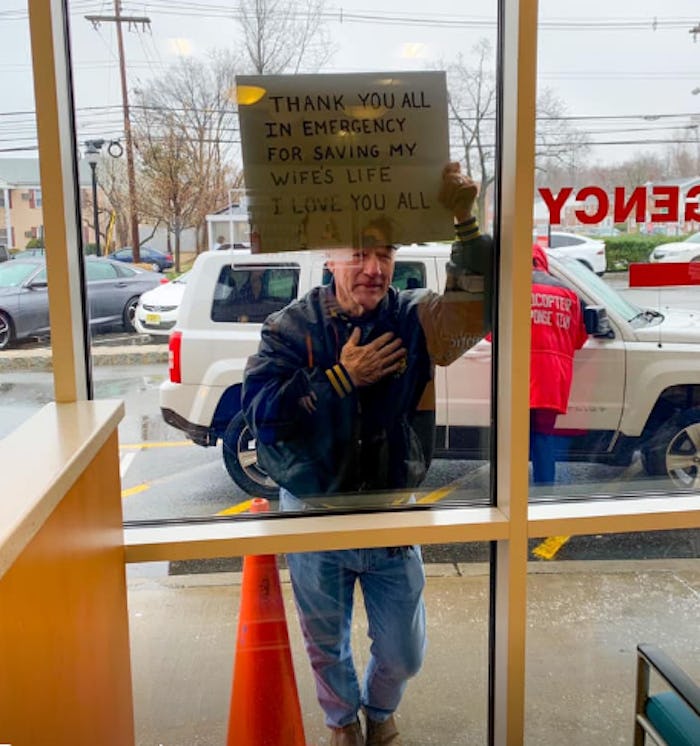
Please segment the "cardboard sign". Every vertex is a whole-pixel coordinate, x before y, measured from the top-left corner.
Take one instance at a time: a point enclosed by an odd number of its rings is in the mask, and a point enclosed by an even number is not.
[[[251,217],[251,241],[254,251],[280,251],[311,248],[357,247],[363,245],[363,233],[379,224],[388,244],[449,240],[454,234],[452,215],[437,200],[442,170],[449,159],[446,80],[444,72],[404,72],[342,75],[238,76],[236,81],[246,189]]]

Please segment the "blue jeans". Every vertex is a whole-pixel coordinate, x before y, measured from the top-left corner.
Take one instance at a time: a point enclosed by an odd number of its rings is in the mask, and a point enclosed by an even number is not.
[[[551,485],[555,483],[556,467],[556,453],[558,437],[556,435],[530,432],[530,457],[532,462],[533,472],[533,484]]]
[[[554,428],[557,417],[556,411],[545,409],[531,409],[530,414],[530,459],[533,465],[533,484],[551,485],[555,482],[558,436],[554,434]]]
[[[364,707],[369,717],[377,721],[385,721],[397,708],[409,678],[417,673],[423,661],[426,643],[425,608],[423,598],[425,579],[420,547],[404,547],[294,553],[286,556],[301,626],[315,679],[318,699],[329,727],[342,727],[355,721],[360,707]],[[370,658],[360,687],[352,655],[351,632],[355,581],[360,582],[368,621],[368,635],[370,639]],[[280,510],[304,510],[304,503],[285,490],[280,489]]]

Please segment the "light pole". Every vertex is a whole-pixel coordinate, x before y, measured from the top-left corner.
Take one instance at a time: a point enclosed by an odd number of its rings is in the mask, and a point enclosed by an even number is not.
[[[97,196],[97,185],[96,168],[104,143],[104,139],[90,140],[85,141],[85,157],[90,165],[92,174],[92,194],[96,252],[97,257],[101,256],[100,245],[99,218],[99,214]]]

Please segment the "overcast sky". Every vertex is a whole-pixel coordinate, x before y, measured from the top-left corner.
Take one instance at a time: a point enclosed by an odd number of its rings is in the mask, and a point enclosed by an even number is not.
[[[700,96],[691,92],[700,88],[700,33],[696,44],[690,31],[700,25],[700,9],[697,0],[586,0],[544,0],[540,4],[539,55],[539,85],[550,87],[563,100],[574,125],[591,133],[594,140],[607,143],[595,149],[593,159],[610,164],[641,150],[660,151],[656,144],[626,145],[627,141],[658,141],[676,135],[697,143],[698,130],[688,126],[700,122]],[[480,38],[495,40],[496,3],[492,0],[470,3],[442,0],[419,3],[408,0],[354,0],[326,6],[332,16],[328,22],[337,50],[326,72],[426,69],[454,60],[460,52],[467,56]],[[232,4],[223,0],[143,0],[138,3],[124,1],[123,14],[150,17],[148,31],[124,33],[129,84],[132,89],[167,67],[180,54],[205,55],[209,50],[239,44],[237,25],[229,16]],[[121,100],[114,23],[94,29],[84,16],[114,13],[113,0],[76,0],[70,4],[79,137],[119,137]],[[35,138],[32,116],[25,114],[34,110],[26,1],[4,0],[0,1],[0,71],[3,80],[0,99],[0,149],[3,155],[34,155]]]

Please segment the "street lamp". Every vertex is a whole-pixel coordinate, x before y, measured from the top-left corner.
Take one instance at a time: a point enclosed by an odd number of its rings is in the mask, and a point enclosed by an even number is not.
[[[97,257],[101,256],[100,245],[99,220],[99,216],[97,196],[97,186],[96,167],[99,160],[102,148],[104,144],[104,139],[99,139],[95,140],[89,140],[85,141],[85,158],[90,165],[92,174],[92,192],[96,253]]]

